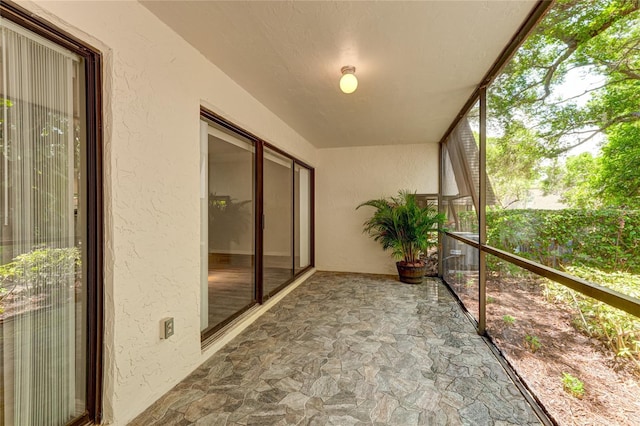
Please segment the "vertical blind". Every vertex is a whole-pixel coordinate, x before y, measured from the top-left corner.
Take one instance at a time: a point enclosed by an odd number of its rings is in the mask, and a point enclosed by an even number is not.
[[[462,118],[445,142],[444,146],[445,170],[443,182],[443,195],[450,198],[471,197],[474,206],[477,212],[479,205],[479,182],[480,178],[479,165],[479,149],[470,125],[468,119]],[[487,205],[491,205],[495,204],[495,196],[489,181],[487,181]]]
[[[83,383],[76,375],[82,376],[85,366],[80,348],[84,330],[82,310],[82,240],[76,232],[78,217],[82,212],[79,178],[80,136],[79,104],[77,100],[82,69],[81,58],[5,20],[1,24],[1,59],[0,101],[2,105],[0,184],[1,221],[0,286],[2,401],[0,408],[4,425],[63,425],[83,412]]]

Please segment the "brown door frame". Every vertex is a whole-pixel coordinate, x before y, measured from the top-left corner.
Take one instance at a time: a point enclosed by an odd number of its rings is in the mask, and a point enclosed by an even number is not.
[[[94,424],[101,424],[102,416],[103,352],[103,207],[102,88],[102,56],[100,51],[12,2],[4,0],[0,4],[0,16],[13,22],[75,53],[84,59],[85,68],[86,114],[87,174],[86,178],[87,188],[87,275],[86,279],[87,289],[87,351],[86,410],[84,414],[72,421],[69,425]]]

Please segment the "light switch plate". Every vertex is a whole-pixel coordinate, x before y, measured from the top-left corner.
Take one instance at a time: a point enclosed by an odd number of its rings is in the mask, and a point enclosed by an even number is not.
[[[169,317],[161,320],[161,338],[163,339],[167,339],[173,335],[174,333],[174,319],[173,317]]]

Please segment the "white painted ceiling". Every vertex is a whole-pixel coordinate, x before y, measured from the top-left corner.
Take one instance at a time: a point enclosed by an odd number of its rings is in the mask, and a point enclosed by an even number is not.
[[[323,1],[270,2],[262,1],[163,1],[141,1],[151,11],[295,130],[318,148],[332,147],[422,143],[437,143],[479,82],[522,23],[535,4],[535,0],[487,1],[397,1],[382,2],[360,1],[349,2]],[[359,82],[358,91],[348,96],[339,90],[340,67],[354,64]]]

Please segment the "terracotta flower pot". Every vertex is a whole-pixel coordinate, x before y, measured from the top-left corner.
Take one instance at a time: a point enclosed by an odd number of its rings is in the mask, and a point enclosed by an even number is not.
[[[418,263],[414,264],[402,261],[396,262],[396,263],[399,276],[401,282],[411,284],[419,284],[423,282],[424,277],[426,270],[426,264],[422,263]]]

